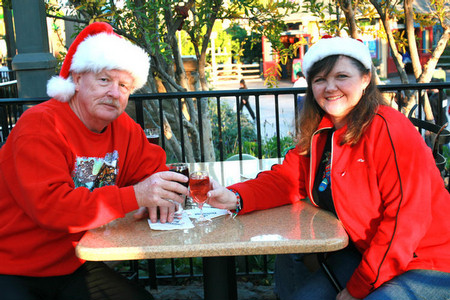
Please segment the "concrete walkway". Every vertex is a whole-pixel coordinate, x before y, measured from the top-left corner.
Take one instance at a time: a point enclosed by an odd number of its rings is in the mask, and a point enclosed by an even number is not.
[[[157,290],[151,290],[152,295],[154,296],[155,300],[203,300],[203,286],[200,282],[196,282],[188,285],[182,286],[171,286],[167,285],[159,286]],[[277,299],[273,291],[273,286],[254,285],[250,282],[246,282],[238,281],[238,300],[275,300]]]
[[[274,96],[268,95],[260,96],[260,109],[262,134],[263,138],[270,138],[276,134],[275,121]],[[294,123],[294,100],[293,95],[280,95],[279,98],[280,120],[280,133],[281,137],[288,136],[292,136],[295,131]],[[212,87],[215,90],[239,90],[239,81],[228,81],[226,82],[221,82]],[[269,87],[265,86],[263,79],[257,79],[246,82],[248,89],[269,89]],[[221,99],[236,111],[236,97],[225,97]],[[290,88],[294,86],[291,80],[280,80],[278,83],[278,88]],[[401,83],[399,77],[391,77],[383,83],[388,84],[394,84]],[[251,107],[256,113],[255,101],[253,96],[249,96],[249,102]],[[244,106],[243,112],[249,120],[252,120],[246,108]],[[446,81],[450,81],[450,70],[445,71]],[[415,83],[415,79],[413,75],[409,75],[409,83]]]

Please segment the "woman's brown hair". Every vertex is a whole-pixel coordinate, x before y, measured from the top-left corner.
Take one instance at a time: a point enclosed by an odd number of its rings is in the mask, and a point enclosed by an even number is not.
[[[325,76],[329,74],[334,67],[341,55],[331,55],[315,63],[308,72],[308,76],[307,81],[308,85],[303,108],[296,121],[297,127],[297,134],[298,144],[301,151],[309,153],[312,136],[316,130],[321,120],[325,113],[321,107],[317,104],[312,91],[312,79],[319,73],[324,72]],[[375,83],[374,73],[367,69],[356,59],[348,57],[357,68],[362,76],[366,74],[370,74],[371,78],[370,82],[358,103],[347,116],[347,129],[341,141],[341,145],[346,144],[354,145],[358,142],[365,130],[372,120],[380,104],[384,104],[383,98],[378,89]]]

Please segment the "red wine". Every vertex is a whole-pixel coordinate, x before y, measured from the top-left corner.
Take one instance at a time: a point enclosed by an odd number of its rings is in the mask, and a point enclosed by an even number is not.
[[[149,143],[150,141],[150,143],[158,145],[159,143],[159,136],[157,135],[147,135],[147,139]]]
[[[189,169],[187,165],[182,163],[177,163],[179,164],[170,164],[169,166],[169,170],[175,172],[182,174],[189,178]],[[189,180],[186,182],[181,182],[179,183],[187,187],[189,186]]]
[[[210,189],[210,182],[209,177],[203,178],[205,177],[196,178],[192,176],[191,175],[190,182],[190,189],[191,195],[193,199],[196,203],[202,203],[206,201],[207,197],[207,193]]]
[[[159,143],[159,133],[158,129],[154,128],[147,128],[143,130],[146,135],[148,142],[158,145]]]

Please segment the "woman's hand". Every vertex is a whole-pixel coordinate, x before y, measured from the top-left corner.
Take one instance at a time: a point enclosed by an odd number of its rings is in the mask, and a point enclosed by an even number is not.
[[[134,189],[138,205],[142,208],[135,213],[135,218],[142,218],[146,216],[145,208],[147,208],[149,218],[153,223],[157,221],[158,217],[157,213],[159,208],[159,218],[161,223],[172,222],[174,218],[174,213],[179,205],[183,202],[188,194],[188,189],[179,182],[187,182],[188,178],[181,174],[169,171],[155,173],[134,186]]]
[[[352,297],[346,288],[344,289],[337,295],[336,300],[358,300],[358,299],[353,297],[353,295]]]
[[[217,208],[224,209],[233,210],[237,208],[236,201],[236,195],[232,192],[218,183],[218,182],[211,178],[210,177],[211,186],[211,190],[207,193],[208,198],[207,202],[212,206]]]

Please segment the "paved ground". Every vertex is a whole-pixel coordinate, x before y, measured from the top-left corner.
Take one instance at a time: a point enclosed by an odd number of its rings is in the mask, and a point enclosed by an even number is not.
[[[275,97],[271,95],[262,95],[260,98],[261,131],[262,136],[270,138],[275,135],[276,131],[275,124]],[[280,116],[280,130],[281,136],[285,136],[294,132],[294,100],[293,95],[280,95],[278,101]],[[239,88],[239,84],[236,80],[232,82],[225,82],[218,84],[213,88],[216,90],[231,90]],[[264,89],[268,88],[262,79],[249,81],[247,83],[248,89]],[[224,97],[221,101],[227,103],[236,111],[236,97]],[[287,80],[279,81],[278,88],[287,88],[292,87],[293,84]],[[254,112],[256,112],[255,101],[254,96],[249,96],[249,102]],[[242,111],[250,121],[251,118],[245,106]]]
[[[260,108],[262,131],[262,137],[271,137],[276,134],[275,121],[274,96],[268,95],[260,96]],[[294,131],[294,100],[292,95],[280,95],[279,98],[280,120],[280,133],[282,137],[284,136],[291,135]],[[229,81],[227,82],[221,82],[212,88],[215,90],[230,90],[239,89],[239,81]],[[263,84],[265,83],[263,79],[256,79],[247,82],[248,89],[264,89],[269,88]],[[226,97],[221,99],[226,102],[236,111],[236,97]],[[279,88],[289,88],[293,86],[293,83],[289,80],[281,80],[277,83]],[[390,84],[401,83],[400,79],[397,77],[391,77],[384,83]],[[253,96],[249,96],[249,102],[254,112],[255,110],[255,101]],[[450,81],[450,70],[446,70],[446,81]],[[413,75],[409,75],[409,82],[414,84],[415,80]],[[251,120],[250,116],[244,106],[243,113]]]
[[[154,296],[155,300],[203,300],[203,287],[201,283],[193,283],[186,286],[159,286],[157,290],[151,290],[152,295]],[[238,300],[275,300],[277,299],[273,291],[273,286],[269,286],[255,285],[250,282],[238,282]]]

